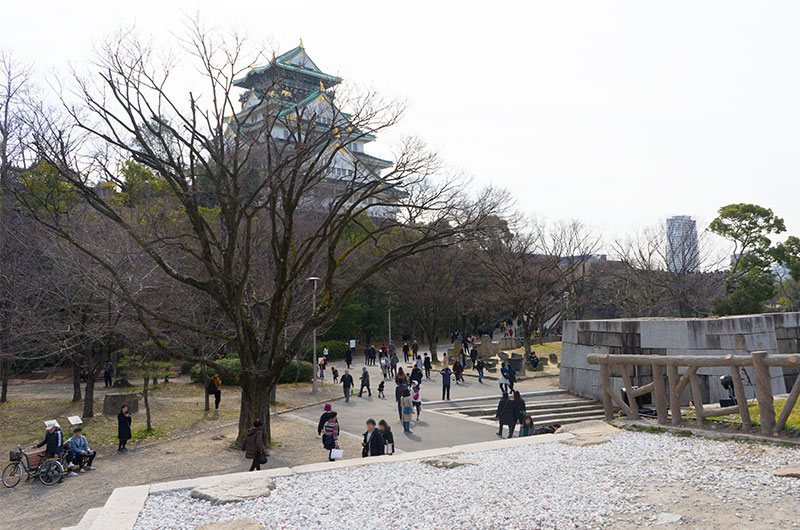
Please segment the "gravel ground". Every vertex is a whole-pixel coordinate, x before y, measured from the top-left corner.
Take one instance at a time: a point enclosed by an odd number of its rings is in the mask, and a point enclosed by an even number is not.
[[[416,462],[378,465],[276,479],[277,488],[267,499],[217,506],[190,498],[187,490],[151,496],[136,526],[137,530],[193,528],[201,524],[248,517],[270,528],[350,528],[360,526],[400,528],[530,528],[534,527],[561,528],[632,527],[652,524],[680,515],[679,524],[704,527],[725,522],[748,528],[800,528],[800,480],[772,476],[774,469],[797,462],[800,456],[797,449],[677,437],[673,435],[623,432],[601,446],[577,447],[557,443],[462,455],[479,465],[444,470]]]

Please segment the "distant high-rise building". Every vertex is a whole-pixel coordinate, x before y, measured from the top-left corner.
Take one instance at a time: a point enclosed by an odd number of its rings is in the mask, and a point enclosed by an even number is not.
[[[698,239],[696,221],[685,214],[668,218],[666,223],[667,235],[667,266],[670,271],[676,273],[691,273],[699,271],[700,263]]]

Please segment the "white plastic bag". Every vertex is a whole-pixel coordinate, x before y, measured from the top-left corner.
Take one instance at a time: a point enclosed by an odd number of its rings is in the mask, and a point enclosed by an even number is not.
[[[343,450],[342,450],[338,448],[335,448],[330,451],[330,458],[335,459],[342,459],[343,457]]]

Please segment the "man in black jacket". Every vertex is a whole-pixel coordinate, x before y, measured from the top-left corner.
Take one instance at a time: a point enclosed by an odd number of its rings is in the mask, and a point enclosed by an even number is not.
[[[361,384],[360,386],[359,397],[362,397],[364,388],[366,388],[370,397],[371,397],[371,392],[369,378],[369,374],[366,367],[362,367],[362,374],[360,380]]]
[[[385,450],[385,442],[382,434],[376,427],[376,423],[374,419],[371,418],[366,421],[366,426],[367,430],[364,434],[364,438],[362,444],[362,456],[364,457],[384,455]]]
[[[349,402],[349,398],[351,393],[351,389],[354,385],[353,379],[351,374],[350,376],[349,370],[345,370],[345,374],[341,377],[341,381],[343,388],[344,394],[346,402]]]
[[[502,397],[497,407],[496,417],[499,421],[499,430],[497,434],[502,438],[503,426],[508,424],[509,430],[509,438],[512,437],[515,429],[516,421],[516,409],[513,402],[509,400],[509,397],[507,393],[503,393]]]

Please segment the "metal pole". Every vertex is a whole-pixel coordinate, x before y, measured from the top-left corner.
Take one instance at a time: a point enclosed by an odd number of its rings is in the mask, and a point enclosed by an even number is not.
[[[313,332],[313,366],[312,389],[312,394],[316,396],[318,392],[317,381],[317,372],[318,368],[317,361],[316,330],[316,327],[314,327]],[[312,279],[313,284],[312,295],[312,305],[313,309],[312,316],[315,315],[316,309],[316,279]]]
[[[388,343],[390,344],[392,343],[391,320],[391,297],[392,293],[393,292],[389,291],[386,293],[388,296]]]

